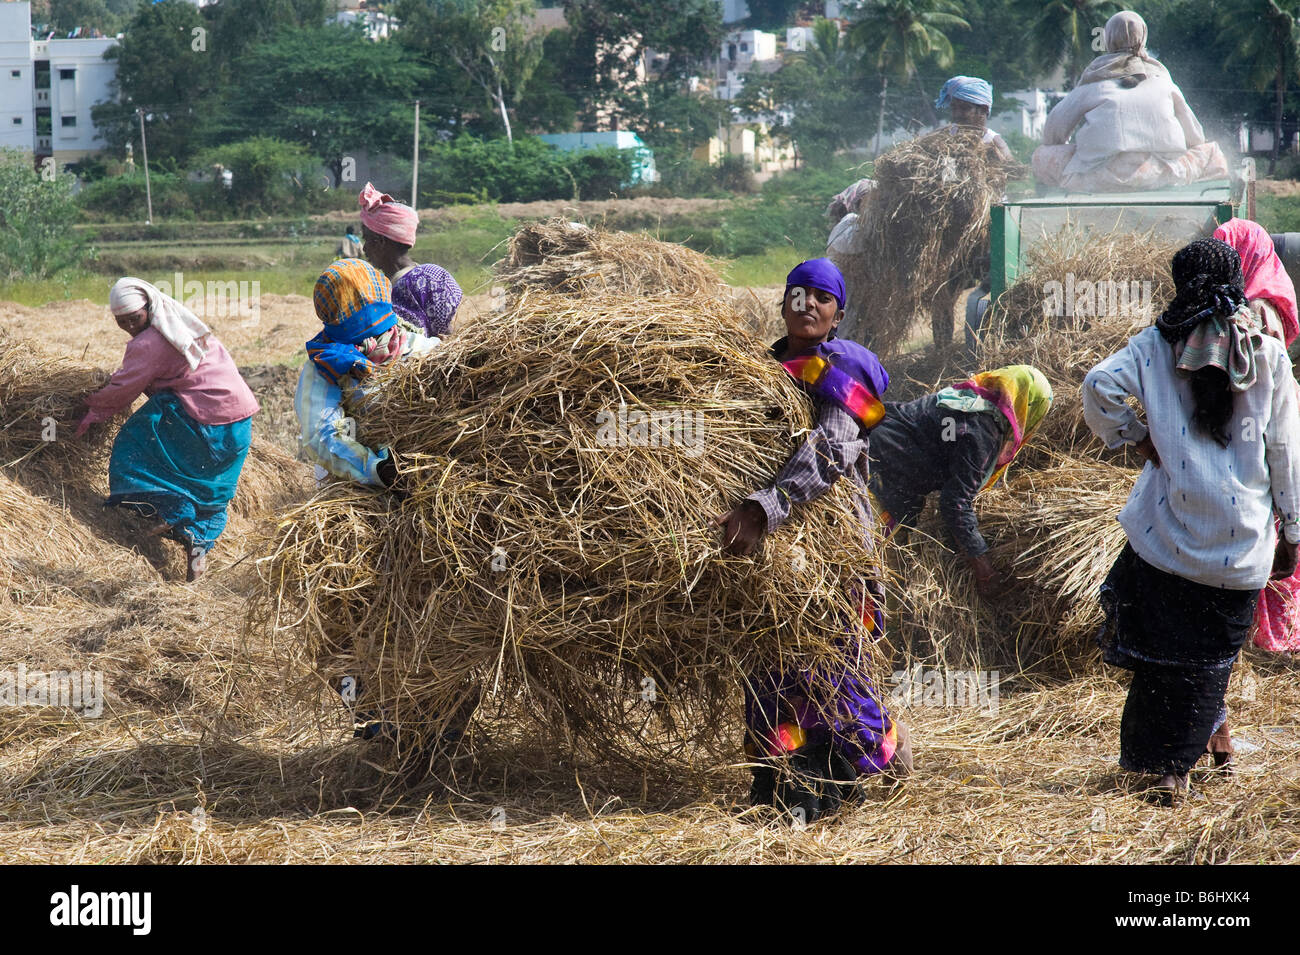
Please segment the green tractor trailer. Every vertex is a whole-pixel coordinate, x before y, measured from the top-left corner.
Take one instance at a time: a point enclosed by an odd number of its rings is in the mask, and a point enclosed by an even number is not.
[[[989,289],[974,289],[966,299],[966,337],[968,346],[976,349],[982,328],[987,327],[990,307],[1024,270],[1030,252],[1040,244],[1051,242],[1064,228],[1071,227],[1097,234],[1152,231],[1179,243],[1211,235],[1217,226],[1234,217],[1255,219],[1255,161],[1246,158],[1230,179],[1212,180],[1164,190],[1102,194],[1071,193],[1060,191],[1001,203],[992,207]],[[1300,233],[1273,234],[1273,239],[1282,263],[1293,276],[1300,273]]]

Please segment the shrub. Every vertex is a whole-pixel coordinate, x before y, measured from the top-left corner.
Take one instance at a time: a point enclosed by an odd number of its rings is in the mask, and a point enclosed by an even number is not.
[[[10,281],[20,277],[40,279],[49,277],[80,262],[84,247],[72,228],[78,216],[73,193],[75,178],[64,172],[47,177],[37,172],[29,155],[19,150],[0,149],[0,272]]]
[[[316,165],[304,147],[272,137],[257,136],[242,141],[205,150],[197,158],[191,168],[210,173],[217,164],[232,172],[232,186],[227,191],[219,179],[209,184],[219,203],[240,214],[274,215],[300,209],[304,206],[308,190],[308,171]]]
[[[146,220],[147,210],[145,176],[139,170],[122,175],[104,178],[87,184],[77,196],[77,204],[94,220]],[[193,184],[187,182],[183,176],[171,173],[151,172],[149,179],[154,219],[192,219],[196,218]]]

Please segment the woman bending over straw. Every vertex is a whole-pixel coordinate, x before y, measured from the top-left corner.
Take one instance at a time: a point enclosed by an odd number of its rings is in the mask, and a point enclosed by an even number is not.
[[[1247,305],[1259,320],[1265,332],[1284,342],[1289,348],[1300,334],[1294,285],[1276,253],[1271,236],[1263,227],[1253,221],[1234,218],[1215,230],[1214,236],[1232,246],[1241,259]],[[1262,592],[1255,614],[1253,643],[1260,648],[1276,652],[1300,652],[1300,571],[1287,578],[1271,580]]]
[[[911,402],[886,404],[886,418],[871,436],[871,489],[881,507],[888,536],[899,527],[914,527],[929,492],[940,491],[939,510],[953,543],[969,565],[981,598],[994,599],[1004,591],[1007,581],[989,558],[973,506],[975,495],[996,482],[1044,419],[1053,399],[1051,386],[1041,372],[1029,365],[1015,365],[977,374],[973,378]]]
[[[411,355],[423,353],[439,344],[439,338],[429,338],[400,325],[392,310],[390,281],[362,259],[344,259],[334,262],[316,281],[313,297],[315,310],[323,325],[322,331],[305,345],[309,359],[303,366],[295,397],[303,454],[317,466],[317,479],[322,481],[327,474],[366,485],[392,487],[397,475],[395,457],[389,448],[373,450],[358,442],[350,413],[364,401],[366,390],[362,383],[378,368]]]
[[[76,431],[81,436],[90,426],[125,412],[142,392],[150,399],[126,421],[114,441],[109,464],[110,495],[105,505],[124,507],[160,521],[151,533],[168,536],[187,547],[187,580],[194,581],[206,569],[206,557],[227,524],[226,508],[235,495],[238,478],[251,443],[251,418],[260,408],[225,347],[188,308],[141,278],[121,278],[110,292],[110,308],[120,328],[131,336],[121,366],[105,387],[86,398],[88,410]]]
[[[1108,620],[1100,636],[1106,660],[1134,672],[1121,725],[1121,768],[1158,777],[1153,788],[1165,802],[1187,793],[1189,773],[1215,735],[1229,742],[1225,697],[1232,665],[1250,631],[1261,588],[1272,578],[1289,577],[1296,569],[1300,527],[1300,417],[1297,413],[1297,387],[1283,343],[1265,334],[1247,304],[1239,255],[1218,239],[1202,239],[1177,252],[1171,264],[1177,294],[1155,324],[1132,338],[1125,349],[1095,366],[1084,380],[1083,403],[1088,426],[1112,448],[1131,443],[1147,462],[1118,518],[1129,540],[1101,588]],[[1125,401],[1131,395],[1141,402],[1148,418],[1145,427]],[[1282,534],[1275,532],[1273,510],[1280,514]]]
[[[871,542],[872,514],[866,493],[868,432],[884,413],[879,398],[888,386],[888,377],[874,354],[859,344],[835,338],[834,331],[844,316],[845,282],[839,270],[825,258],[802,263],[788,275],[782,311],[788,334],[772,346],[773,355],[810,394],[819,424],[769,487],[751,494],[741,505],[714,519],[731,553],[752,554],[764,536],[790,517],[793,506],[819,498],[843,475],[856,485],[855,505],[865,539]],[[835,812],[857,777],[888,770],[900,774],[911,771],[911,749],[905,728],[889,716],[873,686],[857,677],[763,674],[746,683],[747,750],[762,763],[755,770],[750,803],[800,808],[807,822]],[[884,631],[878,582],[873,581],[860,597],[868,630],[878,636]],[[814,686],[835,686],[834,699],[811,700]]]

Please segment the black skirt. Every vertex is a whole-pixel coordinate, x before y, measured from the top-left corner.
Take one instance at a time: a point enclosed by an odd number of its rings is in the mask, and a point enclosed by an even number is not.
[[[1260,591],[1231,590],[1203,585],[1152,567],[1126,545],[1104,582],[1100,598],[1107,617],[1099,636],[1106,662],[1134,671],[1122,722],[1120,767],[1134,772],[1185,775],[1205,752],[1210,737],[1226,717],[1224,699],[1233,663],[1249,634]]]

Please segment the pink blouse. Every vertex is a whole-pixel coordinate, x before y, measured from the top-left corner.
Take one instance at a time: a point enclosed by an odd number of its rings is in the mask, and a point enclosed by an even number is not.
[[[81,422],[79,433],[91,424],[107,420],[127,410],[140,393],[152,395],[160,391],[169,391],[175,394],[188,414],[201,424],[216,425],[229,424],[249,417],[261,410],[257,400],[243,379],[229,353],[213,334],[206,339],[206,354],[196,369],[191,370],[187,361],[155,328],[149,327],[130,340],[126,347],[122,365],[106,386],[85,399],[90,411]]]

